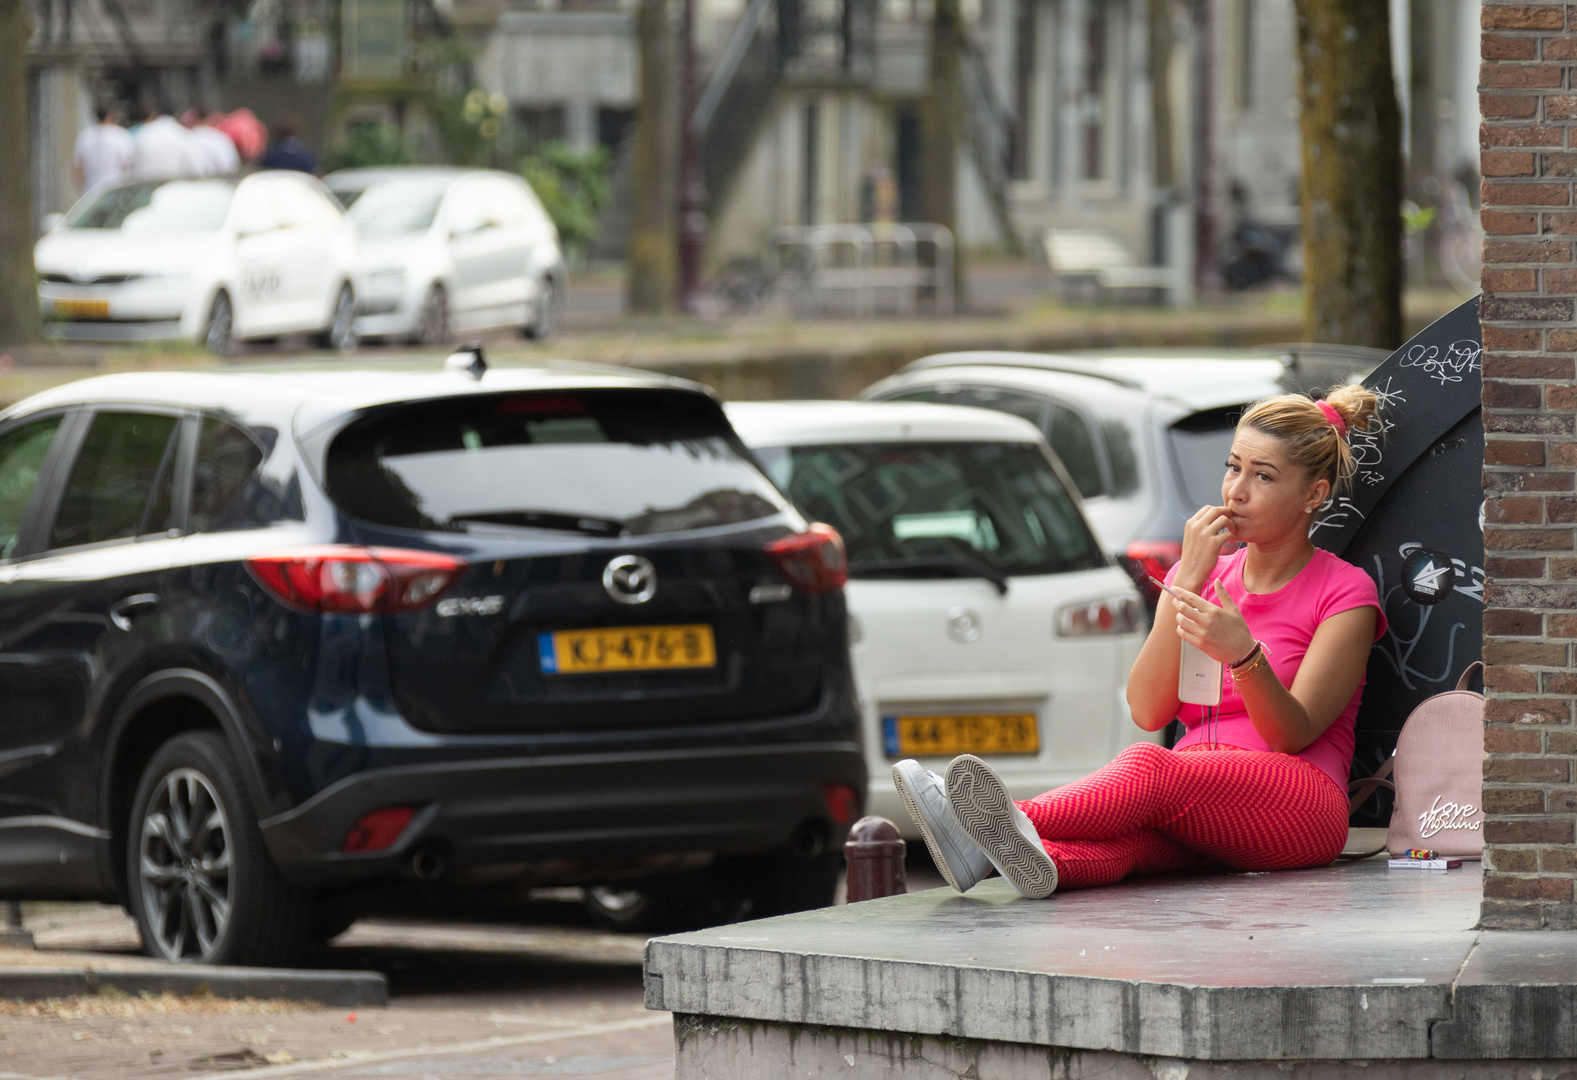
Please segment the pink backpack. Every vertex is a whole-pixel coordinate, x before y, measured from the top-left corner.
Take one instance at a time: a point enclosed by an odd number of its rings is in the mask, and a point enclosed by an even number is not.
[[[1418,705],[1407,719],[1399,735],[1395,752],[1371,777],[1352,783],[1351,808],[1355,810],[1379,786],[1395,792],[1394,806],[1385,847],[1394,857],[1416,848],[1432,849],[1447,857],[1480,858],[1482,851],[1482,773],[1484,754],[1484,696],[1466,689],[1470,676],[1484,665],[1476,661],[1464,671],[1454,690],[1432,696]]]

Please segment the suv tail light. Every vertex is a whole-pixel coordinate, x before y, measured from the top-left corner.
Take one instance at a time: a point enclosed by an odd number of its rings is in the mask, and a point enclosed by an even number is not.
[[[394,806],[377,809],[364,814],[351,828],[343,839],[341,849],[342,853],[360,853],[382,851],[390,847],[398,840],[415,814],[415,806]]]
[[[1159,580],[1164,580],[1166,572],[1180,560],[1182,549],[1181,541],[1136,541],[1131,543],[1121,557],[1121,561],[1152,607],[1159,597],[1159,589],[1148,579],[1152,576]]]
[[[436,600],[459,576],[466,564],[458,558],[428,551],[346,545],[320,545],[263,553],[246,559],[247,567],[260,584],[279,600],[293,607],[317,613],[388,614],[418,609]]]
[[[1058,636],[1071,637],[1129,633],[1141,627],[1140,604],[1135,598],[1118,596],[1062,608],[1057,613],[1055,628]]]
[[[854,788],[846,784],[826,783],[821,787],[831,822],[838,827],[846,827],[852,825],[857,818],[860,799]]]
[[[784,537],[767,543],[764,549],[782,575],[797,591],[808,594],[822,594],[835,592],[842,588],[849,577],[845,549],[841,537],[832,526],[814,522],[805,532]]]

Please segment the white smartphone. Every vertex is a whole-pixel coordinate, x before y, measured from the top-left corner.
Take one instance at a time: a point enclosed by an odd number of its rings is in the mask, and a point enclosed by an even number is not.
[[[1219,706],[1222,698],[1223,665],[1186,640],[1180,642],[1181,648],[1178,695],[1181,702],[1207,706]]]
[[[1178,695],[1181,702],[1209,706],[1219,706],[1222,696],[1223,664],[1185,640],[1180,642],[1181,648]],[[1176,593],[1164,582],[1150,575],[1150,580],[1160,588],[1176,598]]]

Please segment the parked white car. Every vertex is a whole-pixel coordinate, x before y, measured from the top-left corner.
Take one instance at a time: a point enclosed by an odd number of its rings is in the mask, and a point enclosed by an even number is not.
[[[341,170],[324,178],[361,236],[361,304],[357,327],[362,336],[397,337],[425,344],[442,344],[453,334],[508,326],[538,340],[552,335],[564,299],[567,275],[556,228],[533,191],[521,177],[503,171],[416,167]]]
[[[728,417],[765,469],[806,515],[837,527],[847,545],[850,577],[847,587],[853,666],[862,706],[870,785],[869,812],[889,818],[909,837],[919,836],[896,796],[889,767],[908,756],[938,768],[959,752],[978,753],[999,770],[1015,798],[1030,797],[1101,767],[1132,741],[1157,738],[1133,726],[1125,698],[1127,675],[1146,633],[1140,597],[1125,571],[1110,562],[1090,529],[1069,480],[1032,423],[985,409],[902,403],[788,402],[729,404]]]
[[[136,181],[94,189],[48,230],[34,248],[41,308],[49,334],[68,338],[126,340],[189,339],[223,355],[235,340],[309,331],[316,334],[320,345],[345,351],[354,346],[356,236],[334,200],[314,178],[295,171],[264,171],[241,178],[183,179]]]
[[[863,400],[932,402],[992,409],[1025,418],[1040,427],[1081,494],[1086,515],[1105,548],[1128,566],[1152,605],[1160,592],[1145,584],[1151,575],[1160,578],[1180,556],[1183,523],[1203,505],[1219,501],[1221,478],[1238,416],[1251,401],[1289,390],[1322,391],[1335,383],[1359,380],[1388,355],[1378,350],[1319,344],[1293,344],[1249,349],[1211,348],[1107,349],[1062,355],[989,351],[949,353],[922,358],[860,393]]]

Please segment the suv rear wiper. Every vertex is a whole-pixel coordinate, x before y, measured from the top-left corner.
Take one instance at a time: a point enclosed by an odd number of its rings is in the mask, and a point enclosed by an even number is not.
[[[559,531],[577,532],[597,536],[616,537],[622,535],[625,527],[623,522],[611,519],[549,511],[504,511],[499,512],[461,515],[449,519],[453,523],[478,523]]]
[[[900,574],[908,570],[953,571],[956,576],[975,576],[985,579],[995,587],[1000,595],[1004,595],[1009,591],[1010,579],[1006,573],[982,560],[971,558],[961,554],[934,556],[923,556],[906,559],[888,559],[857,563],[850,566],[851,576]]]

